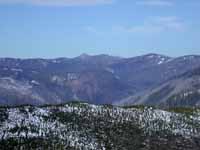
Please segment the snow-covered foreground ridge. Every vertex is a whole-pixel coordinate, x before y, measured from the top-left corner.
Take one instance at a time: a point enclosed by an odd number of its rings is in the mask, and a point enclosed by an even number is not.
[[[140,107],[129,108],[125,108],[110,106],[105,106],[101,105],[99,106],[83,103],[69,103],[64,105],[50,106],[37,107],[31,106],[26,106],[11,108],[0,108],[0,136],[1,140],[6,140],[12,138],[41,138],[56,137],[64,141],[69,145],[73,147],[83,147],[87,149],[98,149],[99,145],[103,149],[106,143],[98,141],[99,136],[94,132],[100,128],[106,126],[105,124],[130,124],[137,127],[143,131],[145,135],[151,135],[157,132],[164,134],[168,134],[176,136],[181,136],[185,138],[200,138],[200,112],[198,109],[189,115],[187,114],[175,113],[149,107],[139,108]],[[106,134],[102,136],[106,139]],[[104,129],[101,130],[104,132]]]

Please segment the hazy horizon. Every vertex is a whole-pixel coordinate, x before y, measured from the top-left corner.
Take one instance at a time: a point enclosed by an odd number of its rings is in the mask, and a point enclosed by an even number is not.
[[[96,56],[105,55],[114,57],[125,58],[131,58],[140,56],[151,55],[151,54],[160,55],[172,58],[175,58],[187,56],[200,56],[200,54],[190,54],[182,55],[172,56],[164,54],[158,53],[146,53],[138,55],[136,55],[130,56],[132,55],[126,56],[121,56],[109,54],[104,53],[94,54],[84,53],[80,53],[82,54],[79,54],[75,56],[62,56],[58,57],[60,56],[56,57],[44,57],[46,56],[42,57],[8,57],[10,56],[6,57],[0,56],[0,59],[8,58],[19,59],[52,59],[67,58],[72,59],[78,57],[80,57],[82,55],[87,55],[93,57],[91,56]]]

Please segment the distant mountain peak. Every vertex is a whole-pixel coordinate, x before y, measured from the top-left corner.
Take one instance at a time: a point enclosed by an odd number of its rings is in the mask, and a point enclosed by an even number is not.
[[[84,59],[88,59],[86,58],[90,57],[90,55],[86,53],[82,53],[79,57],[78,55],[78,58]]]
[[[154,53],[150,53],[148,54],[143,55],[136,57],[131,58],[134,60],[135,60],[135,59],[140,61],[141,63],[141,61],[144,62],[148,62],[153,65],[160,65],[167,62],[171,59],[171,57],[159,54]]]
[[[144,57],[155,58],[155,57],[158,58],[169,58],[171,57],[160,54],[153,53],[149,53],[149,54],[144,55]]]

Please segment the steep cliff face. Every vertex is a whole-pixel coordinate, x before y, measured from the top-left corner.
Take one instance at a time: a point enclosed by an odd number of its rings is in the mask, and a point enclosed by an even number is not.
[[[149,107],[136,107],[128,108],[114,107],[110,105],[99,106],[82,103],[74,102],[63,105],[38,107],[28,106],[23,106],[12,108],[4,107],[0,108],[0,139],[0,149],[5,149],[9,148],[12,149],[17,148],[28,149],[32,148],[37,149],[53,148],[62,149],[62,148],[79,150],[80,149],[86,149],[119,150],[123,149],[126,150],[156,150],[161,149],[172,150],[176,149],[187,150],[198,150],[200,146],[200,110],[196,109],[192,109],[185,111],[175,110],[175,109],[167,111],[156,109]]]

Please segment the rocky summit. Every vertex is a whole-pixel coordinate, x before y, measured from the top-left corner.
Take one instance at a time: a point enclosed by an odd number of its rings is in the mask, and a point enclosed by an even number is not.
[[[32,106],[4,107],[0,108],[0,150],[17,149],[23,150],[32,149],[43,149],[92,150],[171,150],[200,150],[200,109],[190,108],[176,108],[163,110],[151,107],[140,106],[124,107],[118,107],[110,105],[95,105],[79,102],[71,102],[66,104],[60,105]]]

